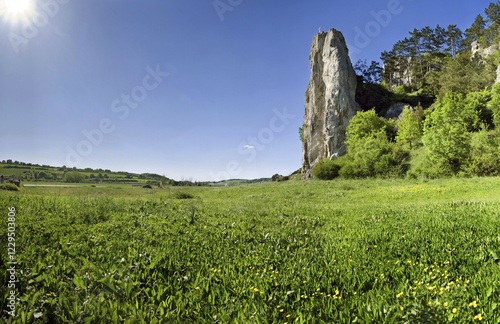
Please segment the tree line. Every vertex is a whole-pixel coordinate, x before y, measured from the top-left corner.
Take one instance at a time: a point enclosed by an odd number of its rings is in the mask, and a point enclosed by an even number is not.
[[[484,10],[484,15],[478,15],[471,26],[463,31],[455,24],[443,27],[438,24],[434,27],[426,26],[420,29],[416,28],[409,32],[408,36],[394,44],[391,50],[382,52],[380,57],[382,64],[376,61],[369,63],[359,60],[355,66],[356,73],[362,77],[363,83],[380,84],[394,91],[399,87],[399,92],[412,93],[435,98],[444,96],[446,92],[457,92],[464,93],[480,90],[491,85],[495,77],[496,67],[500,61],[497,54],[489,57],[472,57],[471,45],[475,42],[482,50],[499,43],[498,31],[500,27],[500,1],[491,4]]]

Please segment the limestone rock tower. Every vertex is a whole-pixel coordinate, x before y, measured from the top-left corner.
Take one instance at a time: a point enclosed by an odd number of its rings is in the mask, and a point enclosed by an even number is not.
[[[310,178],[310,171],[316,163],[327,157],[334,158],[347,153],[345,144],[347,127],[358,108],[355,98],[357,79],[348,54],[348,49],[343,35],[334,28],[326,32],[321,32],[315,36],[312,43],[310,57],[311,76],[305,96],[305,111],[303,129],[303,153],[302,172]]]

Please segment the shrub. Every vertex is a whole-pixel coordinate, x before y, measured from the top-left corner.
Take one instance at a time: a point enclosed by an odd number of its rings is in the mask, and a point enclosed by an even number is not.
[[[408,171],[406,175],[408,179],[420,179],[418,178],[427,179],[436,179],[441,178],[445,176],[450,176],[452,175],[448,169],[444,169],[438,166],[433,163],[426,157],[423,162],[423,163]]]
[[[471,152],[468,164],[465,169],[467,175],[476,176],[496,176],[500,175],[500,152],[498,148],[497,138],[493,134],[484,129],[482,131],[475,134],[472,144]]]
[[[488,103],[492,98],[491,92],[488,90],[484,90],[479,92],[472,92],[467,94],[464,101],[465,106],[463,112],[464,120],[466,121],[468,130],[471,131],[477,131],[481,130],[481,125],[487,125],[488,128],[493,128],[493,113],[488,107]]]
[[[174,195],[175,198],[178,199],[193,199],[194,197],[195,196],[189,193],[183,192],[176,192]]]
[[[463,96],[450,94],[436,102],[436,108],[425,121],[423,142],[428,151],[429,160],[445,173],[457,174],[462,169],[466,162],[470,152],[471,138],[467,128],[467,123],[464,118],[464,103]]]
[[[364,112],[358,112],[351,120],[347,129],[347,145],[350,152],[352,147],[356,145],[359,141],[363,141],[367,137],[382,130],[386,130],[387,125],[385,120],[381,117],[376,114],[375,110],[371,110]]]
[[[312,171],[314,177],[319,179],[322,180],[331,180],[339,176],[339,171],[341,167],[339,164],[329,158],[326,158],[317,163],[314,167]]]
[[[19,189],[20,188],[15,185],[11,183],[4,183],[0,185],[0,189],[3,190],[14,191],[18,191]]]
[[[384,129],[376,133],[371,135],[363,141],[359,141],[356,145],[348,154],[345,165],[339,170],[340,177],[349,178],[403,176],[409,168],[408,162],[410,157],[409,152],[388,141]]]
[[[396,140],[398,144],[408,144],[411,150],[420,140],[422,136],[423,131],[422,124],[419,120],[419,118],[416,114],[412,113],[408,107],[405,107],[403,110],[401,119],[398,124],[398,129],[397,133]]]
[[[64,181],[70,183],[79,183],[83,181],[84,177],[83,175],[78,172],[74,171],[70,172],[67,172],[64,176]]]
[[[491,101],[488,103],[488,107],[492,112],[493,117],[493,122],[496,129],[500,129],[500,84],[496,83],[493,87],[491,91],[492,97]]]
[[[285,176],[277,174],[274,174],[271,179],[271,181],[276,182],[288,181],[290,178],[289,176]]]

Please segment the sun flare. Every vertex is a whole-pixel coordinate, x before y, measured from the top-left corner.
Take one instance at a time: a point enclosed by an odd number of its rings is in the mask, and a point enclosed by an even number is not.
[[[34,0],[0,0],[0,15],[6,19],[15,22],[22,20],[27,20],[30,16],[34,10],[35,5],[34,4]]]

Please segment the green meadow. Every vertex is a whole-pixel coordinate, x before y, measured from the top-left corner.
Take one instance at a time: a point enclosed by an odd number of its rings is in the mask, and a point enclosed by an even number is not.
[[[7,323],[471,323],[500,323],[500,178],[445,179],[443,180],[371,180],[293,181],[224,187],[172,187],[148,189],[126,185],[58,187],[24,187],[18,192],[0,190],[0,209],[3,221],[0,231],[5,251],[1,252],[1,307]],[[16,303],[14,316],[8,316],[9,279],[7,221],[9,210],[13,206],[15,210]]]

